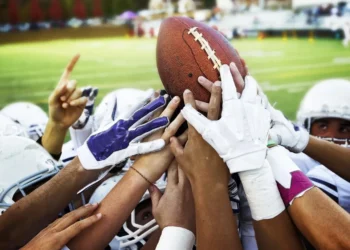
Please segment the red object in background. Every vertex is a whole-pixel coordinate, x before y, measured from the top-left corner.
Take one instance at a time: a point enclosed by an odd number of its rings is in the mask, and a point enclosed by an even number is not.
[[[101,0],[93,0],[93,16],[96,17],[102,17],[103,15],[102,7],[101,4]]]
[[[62,9],[59,0],[52,0],[51,3],[49,10],[50,19],[55,21],[59,21],[63,19]]]
[[[30,18],[31,22],[35,22],[42,21],[43,19],[43,13],[40,7],[39,0],[31,0],[30,9]]]
[[[86,9],[82,0],[75,0],[75,2],[73,10],[75,17],[81,19],[86,19],[87,13],[86,14]]]
[[[8,12],[9,18],[9,22],[14,25],[15,24],[17,24],[19,20],[18,13],[18,7],[17,0],[11,0],[9,1]]]

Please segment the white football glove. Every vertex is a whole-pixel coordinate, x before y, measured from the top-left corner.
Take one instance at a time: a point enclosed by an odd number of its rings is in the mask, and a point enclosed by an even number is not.
[[[262,167],[266,158],[268,134],[270,126],[270,114],[265,108],[266,104],[261,97],[257,93],[257,86],[255,81],[250,76],[246,77],[246,85],[240,100],[228,65],[223,65],[220,70],[223,92],[223,107],[221,119],[217,121],[211,121],[197,111],[190,105],[186,105],[182,112],[184,117],[203,137],[218,153],[226,163],[231,173],[245,171]]]
[[[290,151],[296,153],[302,152],[306,147],[308,143],[309,139],[309,134],[306,129],[300,126],[294,124],[290,121],[286,119],[281,111],[274,109],[270,104],[268,108],[269,109],[271,116],[272,123],[272,127],[269,134],[271,139],[278,144],[285,147]]]

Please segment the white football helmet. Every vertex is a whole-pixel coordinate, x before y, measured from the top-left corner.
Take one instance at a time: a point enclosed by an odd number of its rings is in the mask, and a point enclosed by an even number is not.
[[[144,244],[146,243],[145,238],[150,235],[160,227],[157,224],[155,219],[150,220],[150,221],[143,225],[139,224],[136,219],[138,207],[137,206],[136,209],[132,211],[131,215],[128,221],[124,223],[123,227],[120,231],[109,244],[111,250],[134,250],[141,249]],[[97,203],[101,202],[104,198],[113,188],[121,179],[126,172],[119,174],[112,177],[103,182],[94,192],[90,199],[89,203]],[[155,184],[160,190],[160,191],[164,192],[166,187],[166,181],[160,180]],[[139,203],[139,206],[141,203],[150,199],[150,195],[148,190],[143,196]]]
[[[122,88],[124,89],[119,89],[111,92],[104,97],[101,102],[96,109],[94,116],[94,122],[93,131],[97,131],[106,116],[113,116],[113,119],[119,118],[123,118],[124,114],[127,116],[131,109],[146,97],[150,95],[150,93],[154,93],[154,89],[150,89],[145,91],[139,89],[129,88]],[[115,105],[116,99],[117,101],[116,109],[113,114],[109,114],[107,110],[112,110]]]
[[[48,121],[48,117],[46,113],[38,106],[32,103],[26,102],[16,102],[6,106],[1,110],[1,114],[2,114],[12,119],[13,121],[18,123],[23,126],[26,130],[30,138],[36,141],[43,135],[46,125]]]
[[[14,121],[8,117],[0,113],[0,136],[17,136],[28,137],[28,135],[22,126]]]
[[[13,136],[1,136],[0,139],[0,215],[17,200],[31,191],[43,181],[58,173],[60,169],[57,163],[44,148],[34,141],[28,138]],[[17,194],[21,196],[16,198]]]
[[[325,118],[337,118],[346,120],[350,120],[350,81],[343,79],[328,79],[320,82],[315,85],[307,92],[302,101],[300,105],[299,109],[297,113],[297,122],[305,127],[310,133],[312,122],[318,119]],[[350,139],[326,138],[322,138],[330,141],[337,142],[343,144],[347,144],[350,140]]]

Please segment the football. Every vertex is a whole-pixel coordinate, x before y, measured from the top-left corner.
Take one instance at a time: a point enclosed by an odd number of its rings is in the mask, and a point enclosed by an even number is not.
[[[172,96],[177,96],[181,97],[185,89],[190,89],[197,100],[208,102],[210,98],[209,92],[197,82],[199,76],[203,76],[214,82],[220,79],[220,66],[234,62],[244,78],[246,74],[244,65],[238,53],[221,33],[205,24],[186,17],[171,17],[164,20],[160,28],[157,44],[157,66],[160,78],[167,92]],[[238,92],[242,92],[244,86],[236,86]]]

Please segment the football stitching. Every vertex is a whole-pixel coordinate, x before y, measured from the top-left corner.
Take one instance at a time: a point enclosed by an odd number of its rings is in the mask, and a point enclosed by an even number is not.
[[[204,50],[208,56],[208,60],[212,61],[213,65],[213,69],[215,69],[219,71],[221,66],[222,66],[221,62],[215,54],[215,50],[213,50],[210,46],[208,42],[204,37],[203,39],[203,34],[197,31],[198,27],[194,27],[190,28],[187,34],[191,35],[193,36],[195,41],[200,43],[201,45],[201,50]]]

